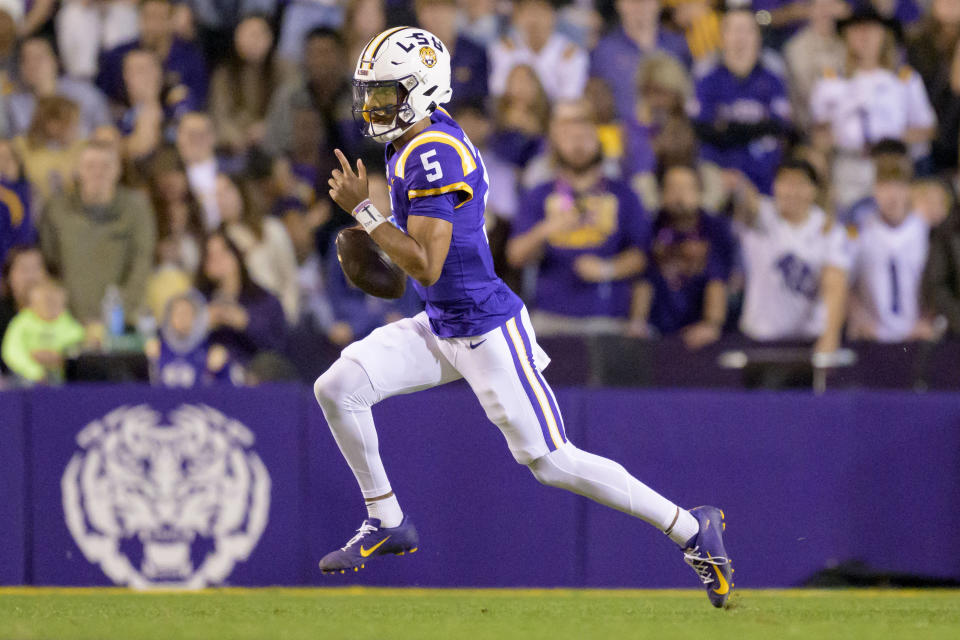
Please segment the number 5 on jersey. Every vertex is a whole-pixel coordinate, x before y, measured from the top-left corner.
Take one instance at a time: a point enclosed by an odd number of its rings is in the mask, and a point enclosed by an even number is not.
[[[426,172],[425,177],[432,182],[441,178],[443,174],[441,164],[436,160],[432,160],[430,159],[436,156],[436,149],[432,149],[421,154],[420,157],[421,162]]]

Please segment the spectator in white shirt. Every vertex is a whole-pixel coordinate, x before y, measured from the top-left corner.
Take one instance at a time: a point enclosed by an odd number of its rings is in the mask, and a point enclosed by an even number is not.
[[[177,131],[176,146],[186,169],[190,189],[201,205],[206,230],[211,231],[219,226],[221,220],[216,193],[217,189],[216,180],[219,166],[215,154],[215,133],[209,116],[201,112],[191,112],[181,118]]]
[[[811,97],[811,114],[815,126],[814,145],[823,152],[836,151],[833,170],[834,197],[838,208],[843,208],[870,194],[873,166],[868,155],[870,146],[886,138],[899,140],[909,146],[915,160],[929,153],[929,142],[936,132],[936,118],[921,77],[909,66],[897,66],[898,57],[892,23],[869,7],[859,9],[839,24],[847,49],[846,67],[842,75],[831,69],[814,85]]]
[[[579,98],[587,82],[589,59],[587,53],[570,39],[555,30],[556,20],[556,10],[550,0],[516,0],[513,13],[511,33],[492,45],[489,51],[491,70],[489,87],[492,95],[499,96],[504,92],[509,73],[517,64],[528,64],[535,70],[551,100]]]
[[[745,285],[744,306],[740,322],[741,331],[750,338],[761,341],[816,341],[815,352],[831,353],[838,349],[845,314],[845,303],[850,254],[846,233],[821,209],[814,204],[818,190],[818,176],[810,164],[802,160],[789,160],[781,165],[774,180],[773,198],[750,197],[739,218],[737,228],[741,243]]]

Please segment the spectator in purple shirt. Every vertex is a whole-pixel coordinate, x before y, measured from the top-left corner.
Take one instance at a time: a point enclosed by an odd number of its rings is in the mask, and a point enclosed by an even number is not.
[[[695,83],[695,97],[688,108],[702,143],[701,157],[723,169],[742,173],[764,194],[770,194],[774,175],[780,161],[783,143],[781,137],[789,131],[791,114],[789,99],[783,79],[762,60],[760,32],[752,11],[740,8],[728,11],[722,21],[722,56],[716,63],[697,76]]]
[[[486,50],[458,33],[457,24],[458,11],[456,0],[416,0],[415,5],[417,22],[423,28],[437,36],[448,48],[451,56],[451,85],[453,89],[453,100],[445,107],[449,112],[462,104],[482,104],[488,94],[488,79],[489,71]]]
[[[682,35],[666,30],[660,26],[660,0],[617,0],[615,4],[620,20],[619,26],[602,38],[591,54],[590,65],[590,75],[604,80],[613,93],[619,117],[625,120],[632,118],[635,104],[634,79],[641,60],[654,52],[662,52],[673,56],[689,68],[691,64],[691,57],[686,41]]]
[[[513,267],[539,266],[532,319],[538,333],[616,333],[624,330],[631,312],[634,281],[646,265],[645,249],[649,236],[649,224],[640,202],[625,182],[605,178],[602,171],[602,154],[589,103],[576,101],[557,104],[551,121],[550,138],[557,175],[555,179],[530,191],[525,198],[514,221],[513,234],[507,248],[507,258]]]
[[[727,219],[707,215],[700,207],[701,187],[698,171],[692,165],[675,165],[666,169],[662,179],[662,207],[654,223],[650,262],[646,276],[652,297],[648,323],[659,333],[665,335],[678,333],[690,349],[697,349],[716,341],[720,337],[727,310],[727,281],[730,275],[735,252],[735,245]]]
[[[0,140],[0,265],[4,264],[7,253],[14,247],[36,244],[38,238],[32,208],[32,202],[30,186],[24,175],[23,169],[11,143],[6,140]]]
[[[224,345],[238,362],[246,362],[261,351],[280,351],[285,347],[287,330],[283,309],[278,299],[253,282],[246,269],[241,252],[221,230],[208,235],[206,240],[196,287],[209,302],[208,315],[211,330],[210,341]]]
[[[208,79],[206,66],[201,52],[191,43],[181,40],[174,35],[172,18],[173,10],[170,0],[142,0],[139,11],[140,34],[139,38],[105,52],[101,59],[96,83],[107,96],[118,102],[124,101],[123,62],[126,54],[135,49],[145,49],[153,51],[162,62],[164,94],[169,104],[185,103],[187,110],[198,110],[205,107]]]

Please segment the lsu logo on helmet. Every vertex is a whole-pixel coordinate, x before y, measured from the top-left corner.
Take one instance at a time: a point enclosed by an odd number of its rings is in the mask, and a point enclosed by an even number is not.
[[[121,407],[86,426],[76,437],[80,450],[70,459],[61,481],[63,505],[67,528],[88,561],[98,564],[113,582],[140,589],[157,587],[200,588],[225,581],[238,561],[246,560],[258,542],[268,521],[271,483],[266,467],[252,448],[254,436],[244,425],[205,405],[184,405],[164,416],[147,405]]]
[[[437,56],[435,50],[428,46],[424,46],[419,51],[419,53],[421,60],[426,67],[431,68],[435,66],[437,62]]]

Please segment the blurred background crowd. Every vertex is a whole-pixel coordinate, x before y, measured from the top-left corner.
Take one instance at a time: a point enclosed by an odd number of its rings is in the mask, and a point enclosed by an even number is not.
[[[395,302],[368,297],[345,281],[332,246],[337,231],[353,221],[326,196],[337,147],[371,167],[371,198],[383,212],[390,209],[382,147],[360,137],[351,114],[351,77],[358,54],[372,36],[390,25],[413,24],[435,33],[452,51],[453,102],[446,106],[481,152],[491,181],[486,228],[499,273],[528,303],[539,337],[616,335],[638,340],[678,339],[692,353],[734,333],[756,342],[794,342],[830,354],[847,340],[886,342],[935,341],[960,332],[960,222],[955,209],[960,128],[960,0],[602,0],[0,0],[0,331],[5,384],[56,383],[71,377],[70,361],[115,355],[99,366],[117,367],[124,353],[145,360],[153,383],[177,387],[315,377],[343,346],[385,323],[423,308],[412,290]]]

